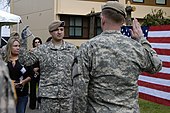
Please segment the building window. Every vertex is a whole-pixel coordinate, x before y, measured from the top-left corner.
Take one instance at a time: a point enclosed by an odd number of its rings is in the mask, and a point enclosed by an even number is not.
[[[69,30],[69,36],[74,37],[82,37],[82,18],[80,17],[75,17],[77,16],[74,17],[73,15],[71,18],[70,16]]]
[[[133,2],[136,2],[139,3],[137,2],[142,3],[145,1],[143,0],[133,0]]]
[[[109,1],[118,1],[119,3],[119,0],[106,0]]]
[[[166,0],[156,0],[156,4],[165,5],[166,4]]]
[[[101,20],[98,16],[96,19],[96,35],[98,35],[102,32],[101,25]]]

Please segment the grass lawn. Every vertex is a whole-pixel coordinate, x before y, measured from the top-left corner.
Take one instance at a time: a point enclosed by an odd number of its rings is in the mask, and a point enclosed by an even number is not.
[[[148,101],[140,99],[139,99],[140,113],[170,113],[170,106],[166,106],[158,104]]]

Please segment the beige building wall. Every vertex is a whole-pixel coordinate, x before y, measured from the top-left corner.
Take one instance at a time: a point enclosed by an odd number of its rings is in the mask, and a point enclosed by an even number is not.
[[[58,4],[59,2],[58,7],[57,14],[62,14],[77,15],[86,15],[90,13],[93,8],[94,8],[95,12],[100,12],[101,10],[101,5],[105,3],[106,2],[95,2],[91,1],[77,0],[57,0],[59,1]],[[87,39],[65,39],[65,40],[74,44],[78,46],[80,46],[80,44],[87,41]]]
[[[57,0],[59,1],[58,8],[58,12],[56,13],[61,14],[68,14],[83,15],[87,15],[92,9],[93,7],[95,11],[96,12],[100,12],[101,10],[101,5],[105,3],[106,2],[96,2],[92,1],[78,0]],[[151,6],[137,5],[131,5],[136,7],[136,11],[134,12],[132,12],[132,17],[143,18],[144,16],[152,11],[152,9],[163,9],[167,14],[167,16],[170,16],[170,7],[165,7],[159,6],[161,7],[156,6],[155,8],[155,6]],[[128,5],[124,2],[127,0],[119,0],[119,2],[125,5],[126,6]]]
[[[86,15],[90,13],[93,7],[95,11],[96,12],[100,12],[101,6],[101,5],[105,3],[103,2],[95,2],[91,1],[77,0],[58,0],[59,2],[58,6],[59,8],[58,12],[56,13],[61,14],[66,14],[81,15]]]
[[[78,0],[57,0],[59,1],[58,4],[59,2],[57,9],[58,7],[57,12],[57,14],[61,14],[78,15],[86,15],[90,13],[93,8],[94,8],[95,13],[96,12],[100,12],[101,10],[101,5],[102,5],[106,2],[96,2],[92,1]],[[132,12],[132,18],[144,18],[144,16],[152,11],[152,9],[162,9],[166,12],[167,16],[170,16],[170,7],[158,7],[152,6],[136,5],[131,5],[133,6],[137,7],[136,8],[135,12]],[[79,45],[83,42],[88,41],[86,40],[72,39],[68,39],[66,40],[77,45]],[[125,1],[127,0],[119,0],[119,2],[125,5],[126,7],[127,5]]]
[[[11,10],[16,14],[20,15],[22,19],[22,23],[20,25],[20,31],[27,25],[31,26],[29,28],[31,32],[32,32],[34,36],[38,36],[42,38],[43,42],[50,36],[47,29],[50,22],[56,18],[56,16],[54,14],[54,0],[14,0],[12,4],[11,4],[12,9]],[[29,37],[28,40],[28,45],[30,49],[32,47],[32,43],[33,37]]]
[[[137,5],[131,5],[136,7],[136,11],[132,12],[132,17],[140,18],[144,18],[145,14],[146,16],[147,14],[152,12],[152,10],[157,9],[161,9],[166,12],[166,15],[164,16],[170,16],[170,7],[160,7],[156,6],[158,7],[153,6],[149,6]]]
[[[95,12],[100,12],[101,10],[101,5],[105,3],[106,2],[98,2],[82,0],[13,0],[11,6],[12,4],[11,8],[12,12],[21,16],[22,18],[23,24],[20,25],[20,30],[22,30],[23,26],[27,25],[31,26],[29,28],[34,35],[37,36],[41,37],[43,40],[43,42],[50,36],[48,32],[48,26],[51,21],[57,19],[59,19],[59,14],[78,15],[86,15],[90,13],[93,8],[94,8]],[[158,9],[162,8],[167,14],[167,16],[170,16],[170,7],[161,7],[149,6],[139,5],[135,5],[136,9],[136,11],[132,13],[132,17],[141,18],[145,17],[144,16],[152,11],[152,9]],[[69,41],[77,45],[78,45],[87,40],[73,39],[67,39],[67,41]],[[30,48],[31,46],[32,38],[29,38],[28,45]],[[125,0],[120,0],[118,1],[126,6]]]

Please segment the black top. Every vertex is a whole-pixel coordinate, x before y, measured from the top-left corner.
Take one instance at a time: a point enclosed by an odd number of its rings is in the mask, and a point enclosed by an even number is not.
[[[12,61],[8,61],[7,64],[7,68],[8,66],[10,78],[16,82],[20,82],[20,80],[22,80],[26,79],[29,75],[31,78],[32,72],[31,70],[33,70],[29,67],[24,66],[20,64],[18,60],[16,60],[16,62],[15,66],[13,66]],[[16,92],[18,97],[25,96],[29,95],[28,94],[28,84],[29,83],[25,84],[23,88],[16,88]]]

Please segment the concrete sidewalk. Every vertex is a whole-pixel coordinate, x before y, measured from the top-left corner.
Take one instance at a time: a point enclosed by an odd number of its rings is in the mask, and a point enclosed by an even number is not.
[[[43,113],[41,111],[37,109],[33,110],[32,110],[28,107],[27,106],[26,113]]]
[[[42,113],[41,110],[38,109],[35,109],[33,110],[29,108],[29,101],[28,101],[28,103],[27,103],[26,113]],[[29,100],[29,99],[28,99]]]

